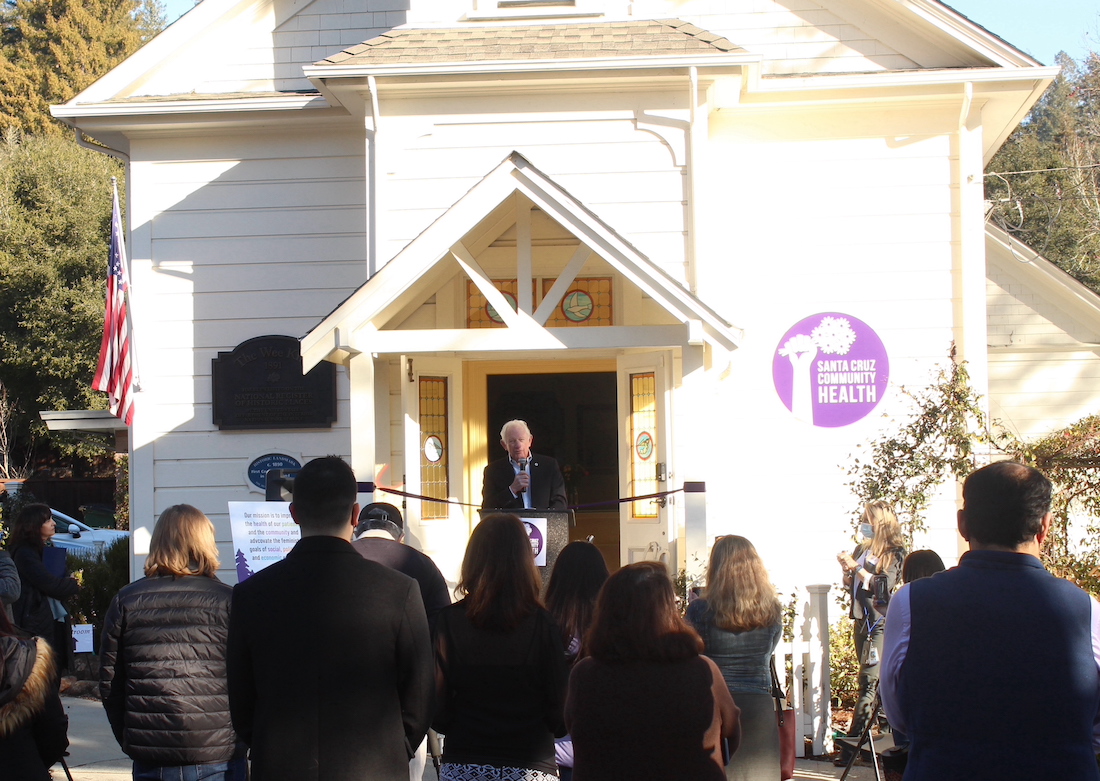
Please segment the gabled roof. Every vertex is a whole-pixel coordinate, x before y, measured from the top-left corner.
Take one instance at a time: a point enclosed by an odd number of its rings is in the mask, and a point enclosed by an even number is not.
[[[1026,281],[1036,292],[1055,302],[1061,310],[1100,332],[1100,295],[1045,258],[1033,249],[996,226],[986,223],[987,263],[999,265],[1009,270],[1013,275]]]
[[[434,351],[455,350],[455,340],[477,340],[481,345],[495,339],[499,348],[514,334],[516,349],[553,350],[579,346],[569,339],[611,338],[620,346],[654,346],[647,340],[668,338],[671,334],[686,344],[707,341],[728,351],[738,347],[742,334],[627,241],[580,202],[518,153],[514,151],[301,340],[304,371],[324,360],[339,362],[362,352]],[[539,313],[511,312],[484,278],[477,279],[476,263],[462,244],[463,237],[513,193],[521,193],[631,283],[681,323],[677,326],[616,326],[580,329],[545,328],[538,320]],[[509,329],[478,330],[474,329],[382,330],[388,318],[434,268],[452,255],[463,266],[508,323]]]
[[[723,37],[681,20],[669,19],[598,23],[545,24],[539,25],[405,29],[399,28],[319,61],[316,66],[337,65],[345,66],[439,62],[504,61],[558,59],[584,59],[597,57],[673,56],[691,54],[716,54],[745,51]]]

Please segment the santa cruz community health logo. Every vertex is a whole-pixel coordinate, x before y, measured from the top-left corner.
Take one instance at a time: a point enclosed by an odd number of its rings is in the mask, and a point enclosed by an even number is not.
[[[867,324],[850,315],[838,313],[822,313],[805,318],[787,331],[780,341],[773,358],[773,379],[777,395],[796,418],[820,427],[838,427],[848,425],[865,417],[876,407],[885,392],[889,377],[889,359],[881,339]]]

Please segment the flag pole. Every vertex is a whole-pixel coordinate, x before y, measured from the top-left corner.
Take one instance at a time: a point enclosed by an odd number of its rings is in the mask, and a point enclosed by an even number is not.
[[[135,392],[141,392],[140,371],[139,364],[137,360],[136,337],[132,320],[132,297],[133,287],[132,260],[127,252],[123,252],[123,259],[126,269],[127,287],[126,294],[126,313],[132,346],[131,355],[131,363],[133,375],[133,388]],[[129,228],[131,212],[131,197],[127,188],[127,199],[126,219],[122,226],[122,231],[125,238],[125,246],[132,247],[132,237]],[[118,199],[117,182],[117,177],[112,176],[111,180],[114,198]]]

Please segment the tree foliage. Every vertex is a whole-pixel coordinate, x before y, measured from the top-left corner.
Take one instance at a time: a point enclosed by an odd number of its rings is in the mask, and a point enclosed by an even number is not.
[[[14,127],[32,133],[60,132],[65,128],[49,115],[48,105],[66,102],[87,87],[147,41],[164,26],[164,10],[159,0],[5,0],[0,15],[0,93],[0,129]]]
[[[38,415],[39,410],[105,408],[105,397],[90,388],[102,331],[111,207],[110,177],[123,174],[117,161],[79,147],[72,140],[61,136],[25,137],[10,130],[0,144],[0,356],[0,383],[7,389],[12,439],[24,450],[47,433]],[[86,454],[101,449],[94,441],[82,450],[83,442],[54,434],[53,441]]]
[[[1063,52],[1057,59],[1062,72],[991,161],[986,172],[986,196],[992,207],[990,220],[1093,289],[1100,292],[1100,54],[1093,52],[1080,65]]]
[[[1039,469],[1051,480],[1055,487],[1052,510],[1056,519],[1042,552],[1050,570],[1078,584],[1095,595],[1100,595],[1100,415],[1093,415],[1032,442],[1023,442],[1002,434],[998,445],[1008,456]]]
[[[103,408],[104,398],[90,389],[102,329],[110,213],[110,178],[123,173],[113,159],[82,149],[49,114],[49,105],[69,100],[128,56],[164,26],[163,7],[158,0],[0,0],[0,207],[0,386],[6,391],[0,409],[0,465],[12,472],[26,472],[27,455],[45,440],[63,453],[94,455],[104,450],[105,440],[60,433],[48,434],[37,414],[41,409]]]
[[[913,402],[910,414],[867,445],[863,459],[852,459],[849,486],[862,503],[881,499],[893,503],[908,538],[925,528],[924,515],[937,488],[949,479],[962,480],[977,467],[995,460],[1014,460],[1037,468],[1050,479],[1055,490],[1051,507],[1055,520],[1041,555],[1049,570],[1100,597],[1100,415],[1089,416],[1072,425],[1030,441],[1022,440],[996,421],[990,421],[983,412],[982,399],[971,387],[964,363],[955,362],[953,352],[949,368],[937,370],[930,385],[917,391],[901,390]]]
[[[863,453],[850,457],[849,486],[862,502],[886,501],[893,505],[909,538],[925,529],[925,513],[938,487],[949,477],[963,477],[974,469],[977,447],[988,440],[986,423],[979,399],[972,390],[965,364],[955,361],[953,348],[950,365],[937,370],[931,383],[917,392],[901,387],[900,392],[909,398],[913,408],[908,420],[888,431],[865,447],[857,445]]]

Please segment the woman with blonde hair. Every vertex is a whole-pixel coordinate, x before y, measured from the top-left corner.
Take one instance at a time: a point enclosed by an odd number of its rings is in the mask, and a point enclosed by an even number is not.
[[[742,745],[726,767],[726,779],[774,781],[780,774],[779,738],[771,680],[771,659],[782,632],[782,607],[762,561],[754,546],[744,537],[730,535],[717,539],[710,554],[705,595],[688,606],[687,617],[704,641],[705,652],[718,666],[729,689],[741,711]]]
[[[199,509],[182,503],[165,509],[155,525],[144,570],[146,577],[121,589],[112,602],[105,619],[100,648],[100,693],[112,730],[124,752],[133,760],[134,781],[192,778],[207,781],[235,781],[246,778],[245,748],[233,731],[230,719],[226,671],[226,646],[232,589],[215,578],[219,563],[213,524]]]
[[[446,736],[439,776],[442,781],[547,781],[558,778],[554,738],[565,735],[563,711],[567,674],[565,652],[559,630],[539,600],[540,580],[528,534],[521,520],[511,513],[485,516],[471,534],[461,569],[458,592],[464,598],[439,612],[435,631],[437,678],[437,714],[433,727]]]
[[[852,553],[843,552],[837,556],[844,572],[844,583],[851,596],[850,615],[854,622],[853,635],[860,666],[859,679],[859,693],[851,725],[847,733],[848,737],[856,737],[862,734],[873,714],[880,671],[879,662],[882,657],[884,629],[889,597],[898,586],[906,553],[904,549],[905,537],[893,508],[883,500],[864,504],[860,533],[862,540]],[[837,765],[847,765],[851,749],[842,744],[841,753],[836,760]]]

